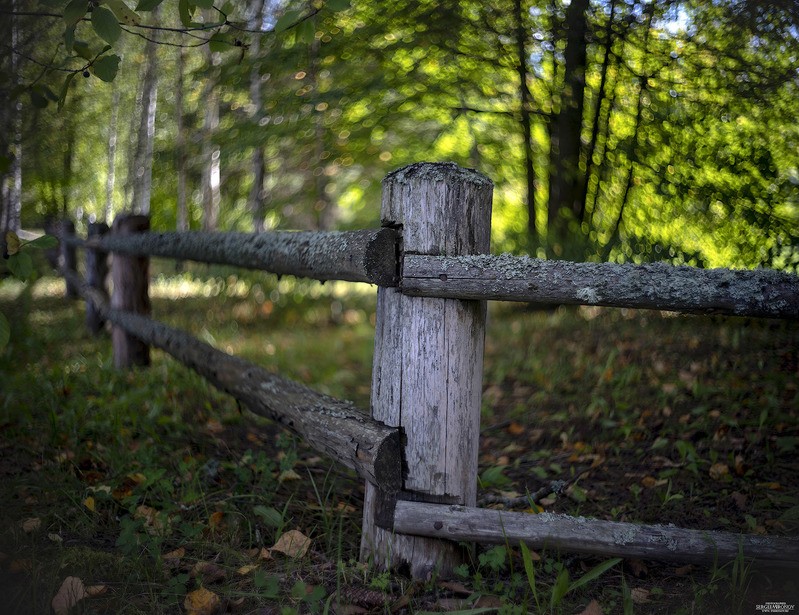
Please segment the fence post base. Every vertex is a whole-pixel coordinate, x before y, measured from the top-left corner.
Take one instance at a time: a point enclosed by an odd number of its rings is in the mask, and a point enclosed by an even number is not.
[[[101,292],[107,300],[108,292],[106,286],[106,279],[108,272],[108,252],[91,249],[86,250],[86,280],[89,286]],[[93,301],[87,300],[86,305],[86,325],[90,332],[96,335],[102,330],[105,322]],[[89,239],[102,237],[110,229],[106,223],[89,223],[87,235]]]
[[[149,261],[148,257],[128,256],[118,253],[113,256],[112,267],[113,293],[111,300],[112,308],[149,316],[151,309],[148,291],[149,281]],[[146,366],[150,364],[149,346],[135,337],[127,333],[118,326],[113,326],[112,333],[114,363],[117,368],[127,368],[135,366]],[[120,214],[114,221],[111,233],[123,235],[141,232],[149,230],[149,217],[142,215]]]
[[[486,302],[410,297],[391,287],[378,289],[371,406],[373,418],[403,430],[405,474],[400,499],[441,502],[471,506],[475,503]],[[451,163],[419,163],[397,170],[383,180],[382,225],[402,230],[402,253],[456,256],[489,252],[492,183],[484,176]],[[449,576],[465,559],[462,549],[450,542],[427,538],[395,535],[379,527],[378,517],[383,516],[391,498],[367,483],[365,496],[361,557],[363,561],[372,561],[380,568],[406,569],[414,578],[429,578],[435,574]]]

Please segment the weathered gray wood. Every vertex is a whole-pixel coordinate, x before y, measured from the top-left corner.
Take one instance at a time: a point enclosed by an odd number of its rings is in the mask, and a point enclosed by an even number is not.
[[[113,292],[111,299],[111,306],[116,309],[149,316],[151,308],[148,291],[149,285],[149,259],[142,256],[130,256],[118,254],[113,257],[112,266]],[[150,365],[149,346],[139,338],[130,334],[123,327],[115,326],[112,330],[112,341],[115,367],[122,368]],[[114,235],[123,236],[142,232],[149,229],[149,216],[121,214],[114,221],[112,231]]]
[[[224,391],[230,394],[254,413],[277,421],[301,436],[314,448],[354,470],[363,478],[388,493],[395,493],[401,487],[401,448],[399,431],[371,418],[348,401],[339,400],[317,392],[303,385],[269,372],[240,358],[222,352],[186,333],[140,315],[111,308],[100,292],[83,282],[73,273],[68,273],[84,298],[95,303],[101,315],[117,327],[135,336],[147,345],[162,349]]]
[[[723,532],[694,530],[662,525],[641,525],[629,523],[604,521],[544,512],[536,514],[405,501],[397,501],[394,516],[393,531],[456,541],[469,541],[493,544],[517,544],[522,541],[534,548],[550,548],[598,555],[708,564],[735,560],[741,546],[745,558],[799,566],[799,538],[741,535]]]
[[[694,313],[720,313],[744,316],[786,318],[799,318],[799,276],[768,270],[754,270],[700,269],[688,267],[676,267],[661,263],[644,265],[553,261],[507,255],[437,256],[406,254],[403,261],[401,287],[403,293],[414,296],[449,297],[532,302],[646,308]]]
[[[398,269],[397,254],[397,232],[389,228],[340,232],[293,232],[283,231],[254,234],[226,232],[180,232],[146,233],[135,236],[108,236],[99,241],[72,241],[76,245],[98,248],[117,253],[167,257],[207,263],[224,264],[321,280],[341,280],[371,283],[382,286],[396,286]]]
[[[75,224],[70,220],[65,220],[58,221],[59,255],[59,268],[67,271],[76,272],[77,268],[76,250],[69,240],[75,236]],[[77,290],[67,279],[65,295],[68,298],[77,298],[78,294]]]
[[[372,386],[372,416],[381,422],[402,428],[405,441],[405,473],[402,497],[473,505],[475,501],[485,314],[485,302],[405,297],[394,289],[379,288]],[[403,230],[401,242],[404,253],[457,255],[489,251],[492,183],[484,176],[451,163],[439,164],[423,163],[409,166],[388,175],[383,182],[382,224]],[[393,535],[375,524],[387,497],[367,484],[361,550],[362,560],[373,560],[381,568],[407,568],[415,578],[428,578],[436,571],[447,576],[463,559],[463,551],[452,543],[425,538]]]
[[[88,248],[86,252],[86,279],[88,284],[103,295],[107,300],[108,294],[106,286],[106,280],[108,273],[108,252]],[[93,302],[89,300],[86,304],[86,326],[95,336],[103,329],[104,321]],[[104,223],[90,223],[87,232],[89,238],[100,237],[109,231],[108,225]]]

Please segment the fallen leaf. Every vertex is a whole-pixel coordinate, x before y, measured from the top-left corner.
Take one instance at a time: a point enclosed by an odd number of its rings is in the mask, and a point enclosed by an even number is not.
[[[642,560],[638,559],[629,559],[626,563],[633,575],[637,578],[645,578],[648,574],[648,568]]]
[[[293,558],[298,558],[304,556],[308,550],[311,544],[311,540],[301,532],[297,530],[290,530],[282,535],[272,548],[271,551],[276,551]]]
[[[692,573],[693,569],[693,565],[689,564],[683,566],[675,568],[674,573],[677,576],[686,576]]]
[[[60,588],[51,603],[51,607],[56,615],[68,615],[70,609],[83,599],[88,596],[81,578],[69,576],[63,582]]]
[[[212,529],[216,529],[222,526],[224,518],[224,513],[221,511],[216,511],[210,515],[209,520],[209,525]]]
[[[165,560],[170,560],[175,561],[180,559],[185,556],[185,547],[180,547],[161,556]]]
[[[55,533],[48,533],[47,538],[53,542],[58,543],[62,543],[63,539],[59,534]]]
[[[91,511],[94,512],[96,511],[95,505],[95,501],[94,497],[90,496],[86,498],[85,498],[83,502],[84,506]]]
[[[204,584],[210,584],[224,579],[226,575],[225,571],[220,567],[212,562],[198,561],[192,569],[191,576],[196,577],[201,577]]]
[[[242,566],[236,570],[237,574],[242,575],[240,576],[245,576],[254,570],[258,568],[258,566],[257,565],[249,564],[251,565],[246,565]]]
[[[218,595],[202,587],[187,594],[183,605],[187,615],[212,615],[218,610],[221,605],[221,600]]]
[[[211,419],[206,422],[205,426],[208,431],[213,434],[218,434],[224,432],[224,427],[220,421],[213,419]]]
[[[258,554],[258,559],[267,560],[273,559],[270,550],[266,548],[261,548],[259,553]]]
[[[31,533],[36,531],[40,529],[41,525],[41,519],[34,517],[32,518],[27,518],[21,522],[21,526],[22,530],[26,533]]]
[[[729,474],[729,468],[725,463],[717,462],[712,465],[709,472],[710,477],[715,480],[720,480]]]
[[[86,593],[88,597],[93,597],[105,594],[108,589],[108,585],[95,585],[86,587]]]
[[[602,615],[602,611],[597,601],[593,599],[579,615]]]
[[[651,476],[645,476],[641,481],[642,485],[647,488],[652,488],[658,485],[658,481],[655,477]]]
[[[301,480],[302,477],[295,471],[293,469],[289,469],[284,471],[280,473],[278,479],[280,483],[287,482],[285,481]]]
[[[738,509],[743,511],[747,509],[747,496],[737,491],[736,491],[731,494],[731,497],[735,504]]]
[[[756,486],[759,487],[768,489],[773,490],[780,490],[783,488],[779,482],[763,482],[761,483],[757,483]]]
[[[525,426],[518,422],[514,421],[508,425],[507,430],[508,433],[513,436],[519,436],[525,432]]]
[[[471,595],[472,590],[468,588],[462,583],[455,581],[443,581],[438,584],[442,588],[450,591],[457,594],[467,595],[465,596]]]
[[[633,588],[631,591],[631,598],[634,604],[643,604],[648,602],[649,600],[650,591],[644,588]]]

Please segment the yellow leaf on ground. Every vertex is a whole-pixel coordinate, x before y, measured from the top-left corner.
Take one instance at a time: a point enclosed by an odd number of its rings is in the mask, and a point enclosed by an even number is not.
[[[717,462],[712,465],[709,472],[710,477],[715,480],[719,480],[728,475],[729,473],[729,467],[723,463]]]
[[[93,597],[105,594],[108,589],[108,585],[95,585],[86,587],[86,593],[88,597]]]
[[[602,611],[597,601],[593,599],[579,615],[602,615]]]
[[[291,469],[281,472],[278,478],[279,482],[282,483],[287,481],[300,480],[301,476],[297,472]]]
[[[187,615],[213,615],[221,605],[221,600],[218,595],[202,587],[187,594],[183,605]]]
[[[92,496],[88,496],[90,497],[85,498],[83,502],[84,506],[91,511],[94,512],[96,511],[95,504],[95,500]]]
[[[242,566],[236,570],[237,574],[242,575],[240,576],[245,576],[257,568],[259,566],[250,564],[251,565],[246,565]]]
[[[650,590],[640,587],[631,589],[631,597],[634,604],[643,604],[649,601]]]
[[[258,553],[258,559],[268,560],[272,559],[272,556],[270,550],[266,548],[261,548],[259,552]]]
[[[22,521],[21,527],[25,533],[31,533],[37,531],[41,526],[41,520],[35,517],[33,518],[28,518]]]
[[[272,548],[271,551],[276,551],[284,554],[290,557],[295,558],[303,557],[307,552],[311,544],[311,540],[301,532],[297,530],[290,530],[282,535]]]
[[[180,547],[161,556],[165,560],[178,560],[185,556],[185,547]]]
[[[76,605],[81,600],[88,596],[81,578],[69,576],[65,579],[51,603],[51,607],[56,615],[68,615],[70,609]]]

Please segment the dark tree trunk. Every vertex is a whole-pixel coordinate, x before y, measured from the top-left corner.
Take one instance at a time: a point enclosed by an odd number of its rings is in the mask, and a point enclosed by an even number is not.
[[[580,169],[581,137],[584,103],[585,76],[587,57],[587,18],[588,0],[572,0],[567,9],[565,17],[566,43],[564,66],[564,80],[560,106],[552,127],[550,150],[550,188],[548,212],[548,233],[558,241],[565,239],[566,230],[560,211],[566,208],[576,215],[580,210],[579,198],[581,173]]]

